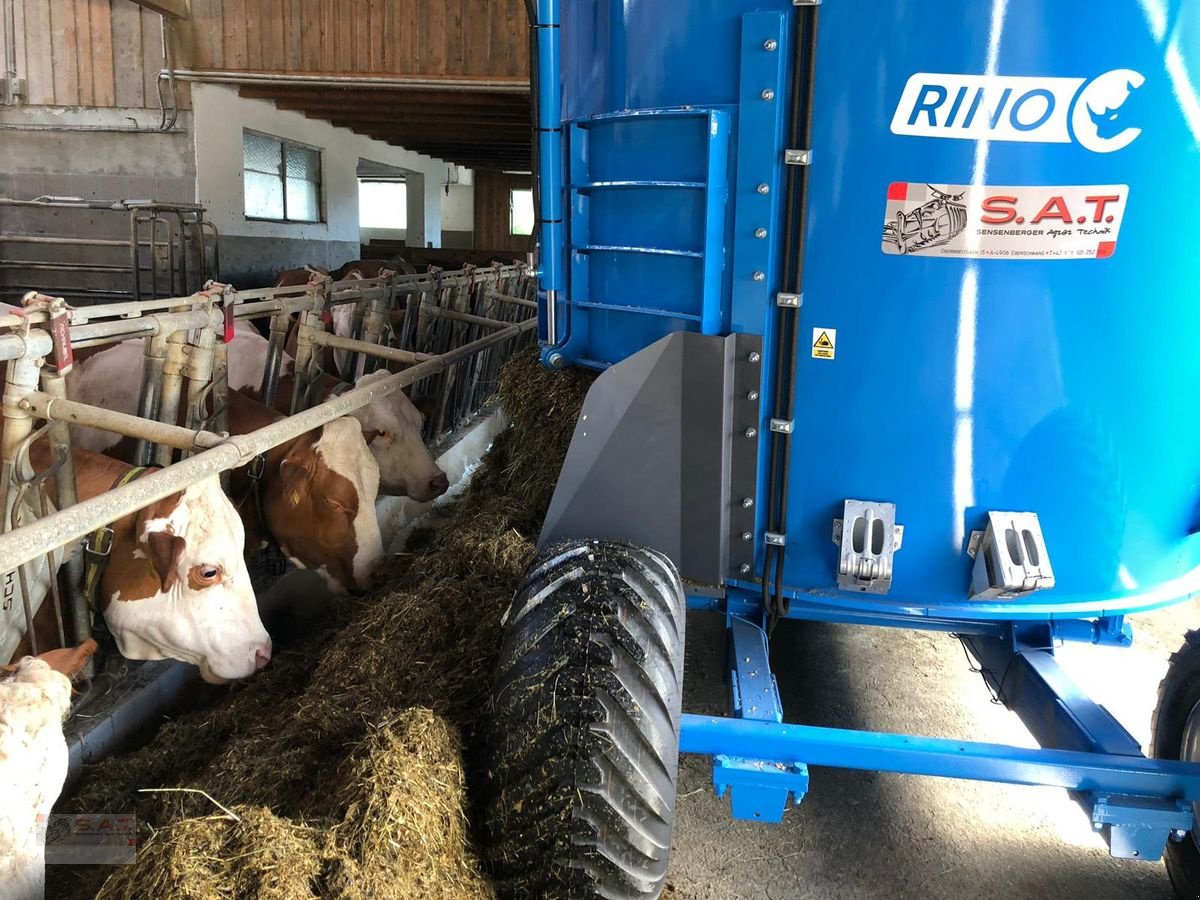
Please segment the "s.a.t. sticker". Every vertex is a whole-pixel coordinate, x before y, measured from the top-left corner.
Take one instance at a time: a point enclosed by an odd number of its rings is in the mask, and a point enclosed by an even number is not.
[[[1129,193],[1128,185],[1020,186],[987,186],[894,182],[888,187],[881,249],[888,254],[976,258],[1043,259],[1104,259],[1113,256]]]

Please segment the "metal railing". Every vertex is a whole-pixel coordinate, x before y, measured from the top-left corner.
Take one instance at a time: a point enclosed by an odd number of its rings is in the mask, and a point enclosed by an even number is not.
[[[7,361],[0,460],[0,555],[5,581],[22,585],[27,635],[34,636],[27,566],[44,557],[54,564],[63,548],[107,524],[212,475],[243,466],[267,450],[414,384],[439,400],[426,434],[450,429],[478,410],[494,389],[500,365],[508,355],[535,339],[534,279],[523,265],[334,283],[320,276],[306,286],[243,291],[215,283],[190,296],[70,308],[62,300],[33,294],[21,315],[0,315],[0,361]],[[292,415],[256,431],[232,436],[225,432],[227,349],[237,319],[270,318],[270,338],[260,400],[273,406],[292,317],[298,317]],[[69,400],[65,379],[72,351],[135,338],[144,340],[144,368],[137,416]],[[68,424],[99,428],[136,439],[135,462],[157,462],[163,468],[93,498],[77,503]],[[326,347],[351,352],[351,370],[360,375],[382,366],[404,367],[383,378],[316,403]],[[77,643],[91,634],[92,626],[78,571],[67,569],[72,591],[66,604],[53,594],[60,639]],[[339,336],[325,330],[326,307],[353,304],[351,334]],[[28,454],[34,440],[48,439],[54,465],[35,476]],[[45,488],[53,478],[59,509],[46,514]],[[18,525],[22,513],[32,508],[34,521]]]
[[[127,224],[112,223],[112,234],[128,228],[126,239],[39,234],[42,228],[0,231],[0,267],[6,274],[0,293],[19,296],[30,289],[45,289],[48,273],[60,273],[66,281],[51,292],[77,302],[172,297],[197,291],[208,281],[219,277],[219,236],[215,225],[205,218],[205,208],[197,204],[151,200],[86,200],[80,197],[45,196],[30,200],[0,198],[0,207],[32,213],[44,211],[53,216],[75,209],[99,216],[110,213],[123,217]],[[45,247],[72,248],[91,259],[65,260],[45,251]],[[118,276],[102,279],[94,276]]]

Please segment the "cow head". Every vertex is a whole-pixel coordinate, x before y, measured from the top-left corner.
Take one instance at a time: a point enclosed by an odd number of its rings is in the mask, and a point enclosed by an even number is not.
[[[365,441],[361,427],[356,420],[344,416],[298,438],[264,482],[263,512],[270,529],[285,556],[299,567],[315,570],[335,593],[365,592],[377,578],[384,561],[382,538],[374,506],[379,492],[379,468]]]
[[[214,684],[249,676],[270,661],[271,641],[260,619],[244,556],[245,532],[238,514],[215,475],[151,505],[132,517],[132,527],[115,528],[112,552],[100,583],[101,610],[123,656],[133,659],[175,658],[198,666],[203,679]]]
[[[407,496],[421,502],[431,501],[445,492],[449,486],[448,476],[438,466],[425,444],[422,435],[424,417],[407,396],[399,391],[377,400],[351,414],[360,422],[364,436],[378,465],[380,477],[380,493],[386,495]],[[360,377],[356,382],[356,387],[366,386],[388,377],[391,373],[382,370]]]

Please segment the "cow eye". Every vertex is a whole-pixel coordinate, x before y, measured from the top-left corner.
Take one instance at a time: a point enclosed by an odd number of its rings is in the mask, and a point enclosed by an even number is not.
[[[222,573],[219,566],[202,564],[191,567],[190,576],[189,580],[194,587],[202,587],[216,584],[221,581]]]

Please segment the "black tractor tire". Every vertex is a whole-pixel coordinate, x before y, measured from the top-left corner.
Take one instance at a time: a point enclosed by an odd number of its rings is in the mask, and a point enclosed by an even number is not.
[[[1153,715],[1151,746],[1154,758],[1180,760],[1186,722],[1200,699],[1200,630],[1188,631],[1181,647],[1171,656],[1167,673],[1160,685],[1157,705]],[[1173,886],[1180,898],[1200,898],[1200,834],[1194,830],[1180,840],[1168,840],[1164,853],[1164,861]]]
[[[484,736],[487,764],[484,804],[486,856],[501,896],[519,898],[658,898],[666,882],[678,775],[678,743],[682,698],[686,601],[679,575],[670,560],[658,552],[617,542],[589,541],[556,546],[539,557],[521,585],[504,620],[505,628]]]

